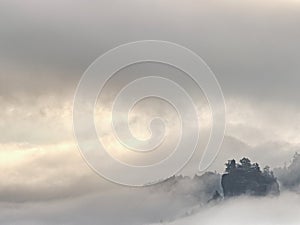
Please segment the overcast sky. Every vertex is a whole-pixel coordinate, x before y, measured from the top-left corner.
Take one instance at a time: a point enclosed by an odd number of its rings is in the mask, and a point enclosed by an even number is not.
[[[108,187],[119,188],[96,175],[85,163],[77,149],[72,130],[72,102],[76,87],[83,73],[95,59],[110,49],[124,43],[147,39],[163,40],[177,43],[191,49],[204,59],[215,74],[223,90],[227,108],[227,128],[223,145],[217,159],[209,169],[222,172],[224,163],[229,158],[247,156],[256,161],[276,167],[281,166],[291,158],[300,145],[300,92],[298,86],[300,82],[300,0],[294,0],[214,1],[144,0],[123,0],[76,1],[0,0],[0,127],[2,131],[0,137],[0,217],[4,215],[8,222],[14,213],[9,210],[9,205],[22,201],[26,208],[26,202],[42,202],[42,210],[46,211],[48,200],[59,201],[68,197],[79,198],[89,206],[94,206],[86,196],[106,191]],[[31,205],[27,213],[21,210],[20,217],[25,221],[12,224],[31,224],[33,220],[27,223],[25,218],[33,218]],[[198,159],[194,158],[184,173],[194,175]],[[99,199],[105,204],[111,199],[100,195]],[[112,208],[119,203],[114,197]],[[97,207],[104,208],[101,203],[97,203]],[[78,204],[80,200],[70,200]]]

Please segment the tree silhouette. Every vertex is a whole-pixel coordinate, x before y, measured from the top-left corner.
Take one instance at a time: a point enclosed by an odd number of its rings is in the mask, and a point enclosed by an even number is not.
[[[241,159],[240,162],[239,167],[243,169],[248,170],[251,168],[251,162],[247,157],[246,159],[245,157]]]
[[[233,158],[232,160],[227,160],[229,161],[225,164],[226,166],[225,172],[226,171],[228,173],[232,172],[235,168],[236,170],[236,162]]]
[[[258,163],[251,163],[250,159],[243,157],[237,164],[235,160],[229,160],[226,164],[225,174],[222,175],[222,179],[221,184],[222,184],[223,192],[225,197],[231,196],[235,196],[243,194],[257,195],[262,196],[266,195],[270,193],[275,194],[279,194],[279,185],[274,175],[269,166],[265,167],[262,172]]]
[[[255,171],[260,172],[261,172],[260,167],[258,163],[255,163],[251,166],[253,167]]]

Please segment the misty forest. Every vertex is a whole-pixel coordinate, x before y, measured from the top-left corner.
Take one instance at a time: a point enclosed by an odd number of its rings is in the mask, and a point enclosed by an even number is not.
[[[255,198],[272,197],[276,198],[280,195],[280,191],[291,191],[297,192],[300,185],[300,174],[298,173],[300,169],[300,154],[296,153],[288,166],[286,164],[281,168],[275,168],[273,171],[268,165],[261,168],[258,163],[252,163],[250,159],[245,157],[240,159],[238,163],[235,159],[229,160],[225,165],[225,169],[223,175],[216,172],[207,172],[202,175],[196,175],[192,178],[185,176],[174,176],[161,183],[157,184],[152,187],[155,191],[161,191],[172,194],[177,199],[179,195],[184,198],[194,198],[198,199],[199,206],[216,205],[236,197],[251,197]],[[192,214],[198,211],[197,209],[186,212],[184,216]]]

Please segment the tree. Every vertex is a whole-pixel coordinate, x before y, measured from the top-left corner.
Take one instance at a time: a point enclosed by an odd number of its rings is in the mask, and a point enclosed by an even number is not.
[[[258,163],[255,163],[251,166],[253,167],[255,171],[261,172],[260,167]]]
[[[251,168],[251,162],[247,157],[246,159],[245,157],[241,159],[240,162],[240,167],[244,169],[248,169],[247,170]]]
[[[221,199],[222,199],[222,198],[221,194],[217,191],[216,190],[213,196],[209,201],[208,199],[208,203],[212,202],[213,201],[217,201]]]
[[[296,152],[293,158],[293,162],[295,163],[300,162],[300,154],[297,152]]]
[[[225,172],[226,171],[228,173],[232,172],[235,168],[236,170],[236,162],[233,158],[232,160],[227,160],[229,161],[225,164],[226,166]]]
[[[263,170],[263,174],[266,175],[270,175],[270,167],[269,166],[265,166]]]
[[[234,160],[229,160],[226,164],[226,172],[222,176],[221,184],[223,189],[224,197],[236,196],[246,194],[261,196],[264,196],[268,194],[279,194],[279,185],[274,175],[269,166],[265,167],[262,172],[258,163],[251,163],[250,159],[246,158],[242,158],[237,164]]]

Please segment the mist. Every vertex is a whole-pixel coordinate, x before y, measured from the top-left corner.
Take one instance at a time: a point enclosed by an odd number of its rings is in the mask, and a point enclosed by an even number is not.
[[[244,197],[236,198],[225,201],[218,205],[212,206],[205,208],[199,209],[197,213],[189,217],[180,219],[174,222],[166,223],[164,224],[181,225],[187,224],[192,225],[204,224],[209,225],[221,224],[228,225],[251,225],[255,224],[264,225],[295,225],[299,224],[300,217],[298,213],[300,209],[300,195],[292,192],[284,192],[278,197],[272,197],[254,198]]]
[[[300,225],[299,210],[300,163],[292,164],[291,159],[300,148],[300,106],[299,102],[300,64],[300,0],[230,0],[226,1],[166,0],[127,0],[70,1],[0,0],[0,7],[0,211],[0,224],[17,225],[56,224],[60,225],[99,224],[110,225],[161,224],[219,224]],[[214,73],[222,89],[226,103],[226,130],[224,140],[219,153],[207,171],[212,174],[203,178],[198,170],[203,148],[197,150],[187,165],[172,179],[157,185],[141,188],[130,188],[112,183],[96,174],[81,156],[73,134],[72,105],[78,83],[83,73],[94,60],[109,50],[122,44],[140,40],[163,40],[177,43],[190,49],[203,58]],[[222,192],[219,179],[224,170],[224,163],[233,158],[237,159],[247,157],[263,166],[270,165],[280,184],[281,196],[271,198],[240,197],[208,204],[214,191]],[[171,125],[168,130],[172,135],[165,147],[172,146],[176,136],[172,132],[176,129],[174,116],[168,107],[149,101],[133,112],[131,124],[136,135],[141,138],[148,137],[147,123],[155,113],[160,113]],[[135,78],[144,70],[151,76],[154,71],[175,77],[175,72],[169,73],[165,70],[153,70],[145,64],[136,70],[130,68],[106,86],[108,93],[104,100],[111,98],[125,85],[128,77]],[[117,157],[135,163],[152,162],[167,155],[172,149],[164,149],[152,158],[138,162],[132,157],[126,157],[122,149],[112,143],[110,135],[106,135],[108,144]],[[106,131],[111,126],[108,110],[100,104],[97,127]],[[201,126],[205,129],[212,123],[201,101],[200,108],[204,110]],[[177,79],[185,89],[193,91],[193,84],[185,79]],[[201,132],[201,138],[209,136]],[[193,92],[197,99],[199,93]],[[207,142],[201,140],[203,147]]]

